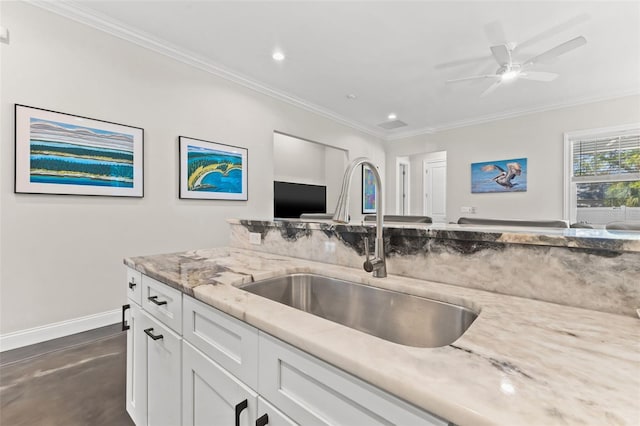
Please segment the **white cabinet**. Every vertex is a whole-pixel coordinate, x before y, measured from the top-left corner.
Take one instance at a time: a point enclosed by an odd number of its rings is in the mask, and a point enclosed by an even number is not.
[[[141,317],[140,327],[147,338],[141,348],[146,356],[147,396],[147,424],[153,426],[175,426],[180,424],[181,416],[181,349],[182,343],[181,338],[164,325],[154,319],[144,311]]]
[[[230,425],[241,426],[346,425],[417,425],[446,426],[447,422],[417,408],[353,376],[287,344],[237,319],[146,276],[137,277],[135,271],[127,271],[128,285],[131,278],[142,281],[140,295],[129,286],[129,300],[140,300],[142,305],[131,303],[127,341],[127,411],[137,426],[205,426]]]
[[[140,306],[132,302],[129,306],[129,317],[127,323],[127,348],[126,381],[126,410],[136,425],[147,425],[147,403],[146,386],[147,380],[146,355],[141,349],[146,344],[145,340],[147,337],[142,330],[140,325],[142,313]]]
[[[182,334],[182,293],[147,276],[142,275],[142,306],[145,311],[151,314],[158,320],[168,326],[178,334]]]
[[[126,410],[136,425],[175,426],[180,424],[181,414],[181,352],[182,338],[171,330],[168,326],[158,321],[141,307],[140,303],[143,292],[142,274],[127,268],[127,290],[130,303],[123,307],[123,326],[127,326],[127,349]],[[176,303],[174,294],[172,295],[174,307]],[[181,308],[181,293],[179,303]]]
[[[234,425],[239,426],[253,426],[256,418],[257,402],[257,394],[220,366],[186,341],[183,346],[183,366],[182,370],[183,384],[183,405],[182,426]]]
[[[129,299],[140,306],[142,305],[142,275],[141,273],[130,268],[126,268],[127,282],[127,295]]]
[[[260,396],[258,396],[258,417],[255,424],[257,426],[262,426],[266,425],[273,426],[297,426],[297,424],[268,402]]]
[[[258,371],[258,333],[257,329],[230,316],[214,308],[190,297],[184,297],[183,306],[183,338],[201,351],[218,364],[252,388],[257,389]]]
[[[393,424],[406,426],[415,425],[431,425],[446,426],[447,422],[406,403],[322,361],[264,333],[260,333],[259,382],[259,394],[272,403],[295,421],[304,425],[388,425]]]

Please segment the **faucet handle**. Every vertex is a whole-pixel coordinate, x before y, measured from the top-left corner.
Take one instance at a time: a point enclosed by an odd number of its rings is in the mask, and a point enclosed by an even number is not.
[[[372,272],[374,268],[373,264],[371,261],[370,256],[369,245],[369,241],[368,237],[364,237],[364,241],[365,255],[366,259],[364,263],[363,262],[363,267],[366,272]]]

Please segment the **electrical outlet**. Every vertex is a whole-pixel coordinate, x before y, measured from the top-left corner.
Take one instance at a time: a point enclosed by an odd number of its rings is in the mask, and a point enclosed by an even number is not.
[[[472,213],[472,214],[476,213],[476,208],[474,207],[468,206],[464,206],[460,208],[461,213]]]
[[[336,249],[336,244],[335,242],[327,241],[324,244],[325,252],[330,254],[335,253]]]
[[[254,233],[250,232],[249,235],[249,240],[250,244],[259,245],[261,244],[261,234],[259,233]]]

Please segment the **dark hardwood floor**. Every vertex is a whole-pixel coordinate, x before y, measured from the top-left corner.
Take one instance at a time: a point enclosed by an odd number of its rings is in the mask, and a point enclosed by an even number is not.
[[[125,411],[126,334],[119,331],[119,324],[23,348],[0,353],[0,425],[5,426],[63,426],[134,425]]]

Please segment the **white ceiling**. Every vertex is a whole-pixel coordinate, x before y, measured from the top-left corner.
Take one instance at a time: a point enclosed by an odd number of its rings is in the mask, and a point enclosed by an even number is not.
[[[640,93],[640,2],[546,1],[531,2],[441,1],[284,1],[148,1],[127,1],[40,2],[36,4],[93,25],[262,91],[298,104],[382,137],[390,139],[550,108]],[[485,97],[479,95],[491,84],[490,80],[445,84],[446,80],[478,74],[494,73],[498,67],[488,47],[503,42],[520,43],[541,34],[542,39],[523,48],[514,59],[524,61],[580,34],[587,39],[587,44],[562,56],[553,64],[533,66],[532,70],[559,73],[560,77],[549,83],[520,80],[504,85]],[[389,131],[378,127],[392,111],[409,126]],[[278,64],[270,57],[276,47],[286,54],[286,60]],[[485,58],[455,66],[442,66],[450,62],[480,56]],[[354,101],[345,96],[351,93],[358,95]]]

